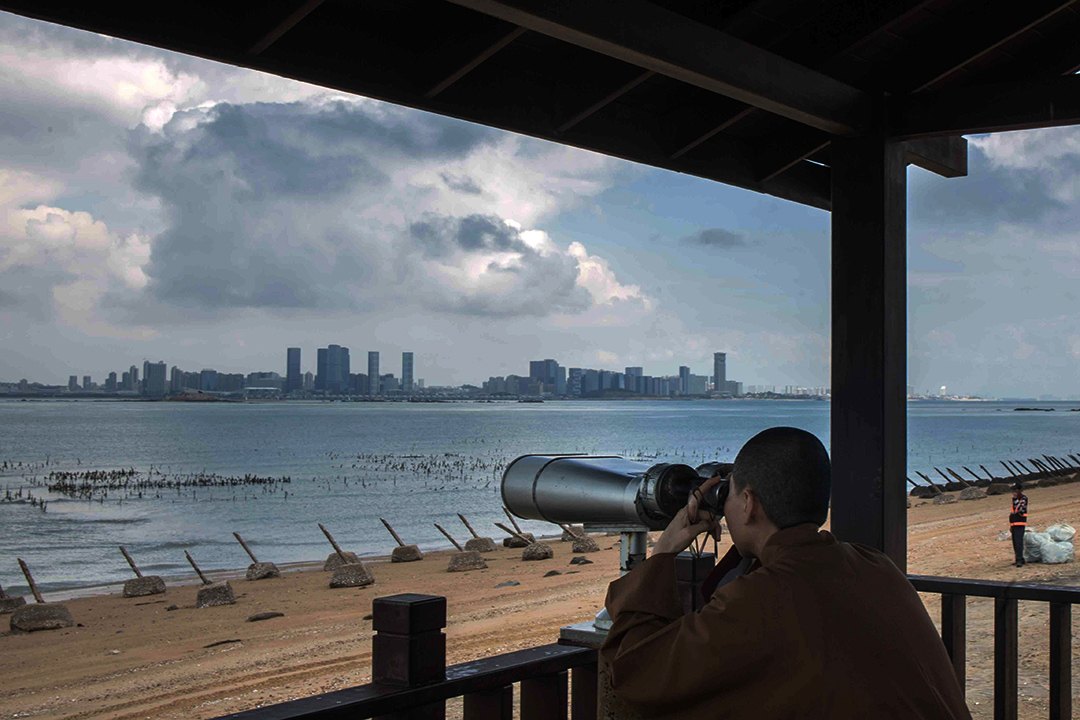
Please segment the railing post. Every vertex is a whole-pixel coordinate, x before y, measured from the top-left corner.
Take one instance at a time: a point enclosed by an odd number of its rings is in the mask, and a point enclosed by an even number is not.
[[[943,642],[951,659],[953,668],[960,686],[962,693],[966,694],[966,595],[941,594],[941,633]]]
[[[373,629],[377,632],[372,641],[372,682],[379,684],[410,688],[446,680],[446,639],[442,630],[446,625],[446,597],[407,593],[375,599],[372,604]],[[445,720],[445,702],[441,701],[390,715],[381,716],[379,720]]]
[[[1017,600],[1009,598],[995,598],[994,647],[994,720],[1016,720],[1018,709],[1018,613]]]
[[[568,673],[564,670],[556,673],[531,677],[520,682],[520,720],[568,720]]]
[[[1052,602],[1049,604],[1050,616],[1050,636],[1049,643],[1050,665],[1049,716],[1051,720],[1072,720],[1071,637],[1072,632],[1071,615],[1071,604]]]
[[[571,672],[571,720],[596,720],[598,713],[598,665],[595,663],[573,668]]]
[[[482,692],[467,694],[463,697],[463,720],[513,720],[513,685],[508,686]]]

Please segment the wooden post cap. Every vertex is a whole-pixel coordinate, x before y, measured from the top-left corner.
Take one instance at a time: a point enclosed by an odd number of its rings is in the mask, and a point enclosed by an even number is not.
[[[405,635],[409,635],[438,630],[446,627],[447,609],[446,597],[412,593],[404,593],[374,599],[372,603],[373,627],[374,631]]]

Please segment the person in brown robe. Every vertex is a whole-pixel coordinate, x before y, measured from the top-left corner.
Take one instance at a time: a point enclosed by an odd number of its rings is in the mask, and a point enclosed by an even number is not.
[[[887,555],[869,547],[839,541],[820,528],[827,516],[831,468],[826,450],[814,435],[791,428],[773,428],[753,437],[740,451],[729,477],[730,487],[724,510],[736,557],[756,559],[749,571],[715,588],[702,608],[685,616],[675,584],[674,557],[703,532],[719,533],[717,519],[703,511],[699,518],[697,496],[675,517],[655,545],[653,555],[609,587],[605,606],[614,622],[600,651],[617,698],[645,717],[693,719],[700,718],[897,718],[954,719],[971,717],[944,646],[915,590]],[[702,489],[721,481],[714,477]]]

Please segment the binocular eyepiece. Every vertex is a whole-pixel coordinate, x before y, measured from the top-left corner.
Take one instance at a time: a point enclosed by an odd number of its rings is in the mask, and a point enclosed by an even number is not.
[[[710,462],[694,468],[684,464],[662,463],[651,465],[614,456],[558,455],[525,455],[511,462],[502,476],[502,494],[504,505],[518,517],[558,523],[584,523],[615,528],[663,529],[688,502],[691,495],[705,480],[718,476],[726,478],[733,466],[728,463]],[[700,494],[699,507],[721,518],[730,481],[724,480]]]

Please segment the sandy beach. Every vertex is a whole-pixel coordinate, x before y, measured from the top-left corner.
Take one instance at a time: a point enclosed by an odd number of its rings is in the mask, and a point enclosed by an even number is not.
[[[448,597],[448,664],[556,641],[560,626],[589,619],[602,604],[607,583],[618,575],[618,537],[595,536],[602,551],[588,555],[593,564],[570,566],[570,544],[550,539],[556,557],[538,562],[521,562],[521,551],[502,548],[486,555],[488,570],[447,574],[449,550],[425,554],[424,561],[397,565],[383,560],[369,562],[377,583],[364,589],[331,589],[321,567],[292,568],[279,579],[249,582],[229,574],[238,599],[235,605],[195,610],[196,584],[171,583],[167,595],[130,599],[113,594],[65,600],[79,627],[31,634],[0,633],[0,715],[11,718],[205,718],[366,683],[370,678],[371,621],[367,618],[374,597],[419,591]],[[1011,543],[997,539],[1005,528],[1009,495],[947,505],[915,500],[909,514],[909,573],[1068,585],[1080,584],[1080,567],[1075,564],[1012,566]],[[1020,717],[1046,717],[1047,691],[1047,607],[1034,603],[1020,604]],[[992,601],[971,599],[968,608],[968,699],[975,718],[992,716]],[[1028,490],[1033,527],[1080,520],[1080,483]],[[255,623],[246,618],[261,612],[282,612],[284,616]],[[940,611],[938,595],[923,598],[936,622]],[[1074,663],[1074,690],[1080,688]],[[495,587],[510,580],[519,585]],[[553,569],[561,575],[543,577]]]

